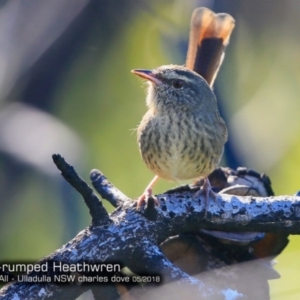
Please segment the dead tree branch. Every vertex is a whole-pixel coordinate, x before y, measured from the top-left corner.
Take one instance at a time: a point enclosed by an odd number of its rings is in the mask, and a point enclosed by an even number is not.
[[[74,238],[62,247],[38,263],[51,265],[55,262],[61,262],[68,265],[87,262],[92,263],[105,264],[118,262],[123,267],[127,267],[137,274],[153,274],[162,276],[163,283],[176,281],[176,285],[185,287],[192,291],[193,299],[198,297],[202,299],[230,299],[242,299],[242,294],[232,290],[221,290],[205,284],[200,280],[190,276],[171,263],[165,256],[159,246],[168,237],[201,229],[240,232],[254,231],[259,232],[276,232],[280,231],[292,234],[300,234],[300,197],[292,196],[264,197],[246,197],[218,194],[217,201],[210,199],[209,206],[205,213],[205,200],[202,196],[194,198],[195,191],[191,190],[181,191],[174,190],[157,196],[161,205],[154,207],[150,206],[137,210],[136,204],[119,191],[97,170],[93,170],[91,177],[99,193],[118,208],[108,215],[101,202],[88,185],[76,173],[73,167],[66,163],[60,155],[54,155],[53,159],[63,176],[83,197],[92,217],[92,225],[82,231]],[[81,293],[93,286],[87,285],[63,286],[52,283],[29,283],[15,282],[4,287],[0,292],[0,299],[75,299]],[[46,274],[52,276],[61,273],[50,268]],[[28,276],[41,276],[45,274],[41,272],[34,272]],[[110,287],[111,295],[117,293],[114,287]],[[174,297],[181,298],[179,293]],[[107,297],[101,299],[116,299]],[[103,289],[108,288],[103,285]]]

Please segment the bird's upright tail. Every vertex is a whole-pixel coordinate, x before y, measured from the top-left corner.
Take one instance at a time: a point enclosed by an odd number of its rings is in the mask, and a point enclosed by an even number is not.
[[[198,8],[194,10],[191,20],[191,25],[188,50],[187,54],[186,65],[187,68],[193,70],[203,77],[208,83],[212,87],[215,79],[224,57],[224,51],[229,42],[229,39],[235,25],[235,20],[231,15],[224,13],[220,13],[216,14],[208,8]]]

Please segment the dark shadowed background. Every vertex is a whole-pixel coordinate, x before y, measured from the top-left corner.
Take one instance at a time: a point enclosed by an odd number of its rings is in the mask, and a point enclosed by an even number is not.
[[[51,159],[52,153],[60,153],[88,181],[90,169],[99,168],[121,190],[131,198],[139,196],[153,176],[140,159],[134,131],[145,111],[145,85],[129,72],[134,68],[152,68],[168,63],[184,64],[188,38],[190,17],[194,7],[205,6],[219,12],[231,13],[236,20],[236,26],[215,86],[221,110],[229,128],[229,140],[222,165],[233,167],[242,165],[270,175],[276,194],[293,194],[299,189],[300,161],[300,98],[300,5],[297,1],[247,0],[190,1],[102,0],[8,0],[0,2],[0,239],[0,260],[36,260],[52,252],[90,223],[89,214],[81,199],[60,176]],[[270,282],[272,299],[299,299],[300,251],[300,240],[298,236],[290,238],[290,244],[278,258],[276,268],[283,278]],[[175,185],[161,180],[155,189],[155,194]]]

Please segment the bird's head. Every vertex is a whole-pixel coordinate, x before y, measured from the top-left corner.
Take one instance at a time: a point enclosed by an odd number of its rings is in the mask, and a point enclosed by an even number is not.
[[[139,76],[144,79],[148,80],[149,84],[147,99],[147,106],[158,112],[164,112],[172,109],[180,111],[190,111],[201,110],[216,106],[216,100],[213,92],[205,80],[195,72],[181,66],[175,65],[167,65],[151,70],[138,69],[132,70],[132,73]]]

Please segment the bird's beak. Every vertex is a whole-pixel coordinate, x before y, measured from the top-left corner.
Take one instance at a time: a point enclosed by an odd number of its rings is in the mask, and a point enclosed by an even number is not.
[[[151,71],[152,70],[139,69],[135,69],[130,72],[138,76],[139,76],[144,79],[148,80],[156,84],[160,84],[161,82],[161,80],[157,78],[156,74]]]

